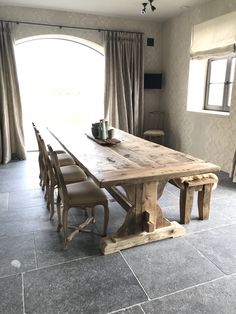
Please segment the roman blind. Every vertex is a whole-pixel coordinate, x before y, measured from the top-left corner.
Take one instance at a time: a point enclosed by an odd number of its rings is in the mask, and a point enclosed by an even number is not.
[[[233,52],[235,52],[236,40],[236,11],[235,11],[228,14],[212,19],[200,24],[194,25],[192,31],[192,38],[190,52],[190,56],[193,58],[208,58],[212,56],[223,55],[228,55]]]

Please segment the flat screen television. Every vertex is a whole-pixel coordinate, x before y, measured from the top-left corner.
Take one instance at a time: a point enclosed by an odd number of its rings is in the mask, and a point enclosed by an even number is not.
[[[145,73],[144,76],[144,89],[161,89],[162,81],[162,74],[160,73]]]

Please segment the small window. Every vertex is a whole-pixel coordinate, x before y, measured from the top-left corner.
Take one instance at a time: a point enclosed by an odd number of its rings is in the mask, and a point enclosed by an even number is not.
[[[233,57],[223,58],[219,59],[213,58],[208,60],[207,79],[206,85],[205,108],[203,109],[229,112],[230,108],[231,100],[232,87],[234,79],[235,65],[235,56]]]

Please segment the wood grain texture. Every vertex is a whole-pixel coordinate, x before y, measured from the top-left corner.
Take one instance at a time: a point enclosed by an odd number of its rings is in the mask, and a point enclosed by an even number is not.
[[[93,177],[100,187],[112,186],[131,183],[136,184],[151,181],[167,180],[178,177],[219,171],[220,167],[191,156],[168,148],[142,139],[122,131],[115,129],[115,137],[122,142],[114,146],[106,147],[99,145],[90,139],[84,134],[76,134],[76,131],[73,131],[71,136],[67,133],[59,131],[57,135],[62,145],[67,151],[73,155],[79,165],[89,174]]]
[[[80,134],[75,131],[71,131],[67,133],[61,132],[57,132],[57,136],[54,135],[61,144],[65,150],[73,156],[79,166],[84,169],[87,175],[91,176],[100,187],[107,189],[126,210],[126,216],[123,223],[113,235],[101,240],[101,250],[103,254],[109,254],[130,247],[170,237],[176,237],[184,234],[184,228],[175,222],[170,222],[164,217],[161,209],[157,202],[161,195],[166,184],[169,179],[193,175],[219,171],[219,167],[215,165],[157,144],[145,140],[134,136],[119,130],[115,129],[115,137],[121,142],[112,146],[102,146],[87,137],[86,134]],[[124,193],[121,194],[114,186],[122,186]]]
[[[169,226],[159,229],[157,229],[153,232],[144,232],[131,235],[120,238],[110,237],[102,238],[100,244],[100,248],[101,252],[105,255],[120,251],[121,249],[125,249],[152,242],[162,240],[168,238],[173,238],[185,235],[185,230],[182,226],[175,222],[171,222]]]

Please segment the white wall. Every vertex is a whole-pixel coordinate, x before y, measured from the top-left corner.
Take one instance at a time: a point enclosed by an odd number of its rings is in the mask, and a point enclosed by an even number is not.
[[[233,153],[236,148],[236,83],[234,86],[232,104],[230,116],[223,116],[189,112],[186,110],[187,106],[187,96],[189,65],[189,51],[191,36],[191,28],[193,24],[197,24],[217,16],[236,10],[236,0],[214,0],[170,20],[163,24],[162,41],[162,64],[166,82],[162,94],[162,104],[167,114],[167,125],[168,133],[167,138],[169,146],[203,159],[217,164],[222,167],[222,170],[229,172],[231,167]]]
[[[137,31],[144,33],[144,66],[145,72],[151,72],[153,73],[162,71],[161,64],[161,25],[155,22],[146,22],[143,20],[141,15],[137,15],[137,19],[118,18],[101,16],[59,11],[36,9],[17,7],[0,6],[0,19],[54,24],[60,25],[77,26],[95,28],[120,30]],[[96,43],[102,46],[102,33],[97,31],[71,29],[39,26],[19,24],[15,28],[15,33],[16,39],[20,39],[31,36],[51,34],[62,34],[79,37]],[[160,100],[161,90],[146,90],[144,98],[145,100],[145,117],[147,116],[147,112],[152,110],[160,105]],[[146,44],[147,37],[152,37],[155,41],[155,47],[147,47]]]
[[[0,8],[0,19],[29,21],[65,25],[123,30],[143,32],[145,45],[144,50],[145,61],[144,62],[145,72],[164,72],[164,88],[160,90],[145,90],[145,114],[155,108],[162,108],[166,113],[167,142],[169,146],[195,156],[219,164],[225,172],[230,170],[233,152],[236,147],[236,86],[234,87],[232,109],[229,117],[222,117],[197,113],[187,112],[187,95],[189,64],[189,50],[192,25],[232,11],[236,9],[236,0],[214,0],[175,18],[163,24],[152,22],[144,22],[141,15],[134,19],[113,18],[95,15],[88,15],[59,11],[11,7],[4,6]],[[95,31],[77,30],[60,28],[32,26],[20,24],[16,26],[16,38],[20,39],[25,37],[44,34],[63,34],[75,36],[89,40],[102,45],[102,34]],[[155,41],[155,47],[146,47],[146,37],[153,37]]]

